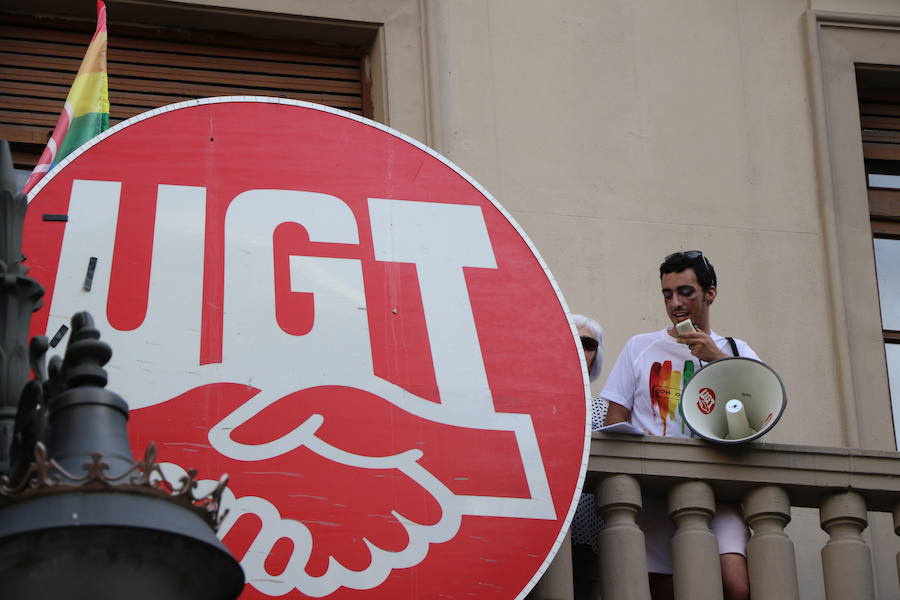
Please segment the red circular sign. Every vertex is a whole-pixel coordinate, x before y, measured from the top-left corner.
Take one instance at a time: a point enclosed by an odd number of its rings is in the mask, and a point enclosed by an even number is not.
[[[257,98],[227,98],[182,103],[147,113],[113,128],[72,155],[34,190],[25,228],[25,250],[34,277],[48,289],[45,304],[33,320],[32,333],[54,336],[75,311],[89,309],[113,351],[109,385],[131,404],[130,434],[137,455],[154,440],[171,475],[193,466],[211,481],[225,471],[231,476],[221,537],[243,565],[248,583],[242,598],[299,597],[357,598],[522,597],[545,568],[567,527],[584,475],[586,452],[586,378],[562,298],[533,247],[506,212],[476,183],[431,150],[390,129],[346,113],[294,101]],[[66,221],[44,219],[44,215],[66,215]]]
[[[698,395],[697,406],[701,413],[705,415],[710,414],[716,405],[716,395],[714,390],[705,386],[698,391]]]

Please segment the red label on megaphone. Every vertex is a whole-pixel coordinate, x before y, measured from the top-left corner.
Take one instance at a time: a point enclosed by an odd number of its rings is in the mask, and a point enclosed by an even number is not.
[[[709,414],[714,409],[716,402],[716,393],[710,388],[706,387],[699,390],[697,405],[699,410],[704,414]]]

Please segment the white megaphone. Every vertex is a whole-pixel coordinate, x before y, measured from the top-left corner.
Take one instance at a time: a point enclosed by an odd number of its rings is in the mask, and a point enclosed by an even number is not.
[[[719,360],[705,366],[695,374],[683,391],[680,406],[683,420],[696,435],[712,442],[727,444],[745,443],[757,439],[769,431],[780,419],[786,406],[786,393],[780,377],[767,365],[757,360],[743,357],[734,357]]]

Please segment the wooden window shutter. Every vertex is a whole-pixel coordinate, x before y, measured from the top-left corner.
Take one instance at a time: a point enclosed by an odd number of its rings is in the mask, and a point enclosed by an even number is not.
[[[862,142],[867,174],[878,173],[900,175],[900,69],[887,67],[859,66],[857,72]],[[869,209],[873,234],[879,237],[900,238],[900,190],[870,187],[868,191]]]
[[[900,176],[900,68],[866,65],[857,67],[857,82],[859,98],[862,143],[867,177],[873,174]],[[896,187],[877,187],[870,184],[867,191],[872,235],[877,238],[900,239],[900,190]],[[900,343],[900,331],[887,330],[883,331],[885,343]]]
[[[109,22],[108,65],[111,125],[153,108],[199,97],[238,95],[276,96],[319,103],[365,116],[372,116],[365,70],[367,55],[365,48],[320,44],[303,41],[265,39],[222,33],[125,25]],[[93,23],[36,19],[28,16],[0,13],[0,138],[13,142],[14,160],[19,167],[34,163],[52,131],[93,31]]]

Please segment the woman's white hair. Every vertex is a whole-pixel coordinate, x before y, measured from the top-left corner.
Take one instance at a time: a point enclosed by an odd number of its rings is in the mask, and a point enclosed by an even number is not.
[[[591,381],[597,380],[601,372],[603,360],[603,345],[602,328],[598,322],[584,315],[578,314],[574,314],[572,317],[574,325],[578,328],[585,328],[592,333],[591,337],[598,341],[598,347],[593,362],[589,367],[589,377]]]

